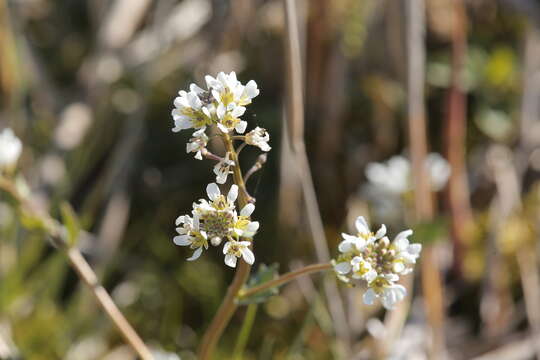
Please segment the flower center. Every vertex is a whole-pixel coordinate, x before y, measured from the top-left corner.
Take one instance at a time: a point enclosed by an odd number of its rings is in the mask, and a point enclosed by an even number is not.
[[[233,219],[232,213],[223,211],[211,211],[204,213],[201,217],[202,222],[201,226],[206,232],[210,238],[219,237],[221,238],[226,237],[232,234],[234,224]]]
[[[393,266],[395,258],[395,250],[391,247],[387,241],[383,241],[379,240],[374,243],[367,246],[363,254],[363,258],[367,261],[378,274],[393,273]]]

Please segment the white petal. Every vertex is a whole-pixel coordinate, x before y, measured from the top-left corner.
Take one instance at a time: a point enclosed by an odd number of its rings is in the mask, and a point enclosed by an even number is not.
[[[245,121],[240,121],[235,127],[236,131],[241,134],[244,133],[247,127],[247,122]]]
[[[253,98],[255,97],[259,94],[259,90],[257,89],[257,85],[255,81],[254,80],[251,80],[246,84],[245,89],[246,94],[249,98]]]
[[[238,194],[238,186],[234,184],[233,184],[230,189],[228,193],[227,198],[231,203],[234,203],[236,201]]]
[[[356,219],[355,224],[356,228],[358,232],[363,234],[365,233],[369,233],[370,231],[369,227],[364,217],[362,216],[360,216]]]
[[[219,119],[223,119],[224,115],[225,117],[226,109],[223,103],[220,103],[217,108],[216,113]]]
[[[396,241],[403,238],[407,238],[413,234],[413,231],[410,229],[403,231],[398,234],[395,239],[395,241]]]
[[[214,200],[216,198],[221,194],[220,190],[217,184],[215,183],[211,183],[207,186],[206,191],[207,189],[207,194],[210,200]]]
[[[255,209],[255,205],[251,203],[245,205],[242,209],[240,213],[241,217],[242,216],[248,217],[251,216],[251,215]]]
[[[363,298],[363,300],[366,305],[373,305],[374,301],[375,300],[377,296],[374,290],[370,288],[364,293]]]
[[[175,236],[173,239],[173,241],[176,245],[181,246],[186,246],[191,245],[190,236],[188,235],[181,235],[179,236]]]
[[[380,228],[377,232],[375,236],[378,240],[386,235],[386,227],[383,223]]]
[[[356,236],[351,235],[344,233],[341,234],[343,239],[353,243],[358,239]]]
[[[376,279],[377,275],[377,273],[374,269],[370,270],[364,275],[364,279],[369,283]]]
[[[236,266],[237,260],[236,256],[230,254],[226,254],[228,255],[225,255],[225,259],[224,260],[225,264],[229,266],[230,267],[235,268]]]
[[[405,270],[405,265],[401,262],[396,262],[395,264],[394,262],[393,268],[394,272],[399,273],[400,273]]]
[[[223,254],[226,254],[228,252],[231,245],[231,242],[230,241],[226,243],[225,244],[223,248]]]
[[[242,256],[245,262],[251,265],[253,265],[255,258],[253,253],[249,248],[245,247],[241,249]]]
[[[252,237],[256,233],[259,228],[260,225],[259,222],[255,221],[254,222],[250,222],[246,228],[247,229],[244,229],[242,236],[247,237]]]
[[[351,267],[350,263],[346,262],[342,262],[337,264],[334,266],[335,271],[339,273],[340,274],[346,274],[350,272],[351,268]]]
[[[220,130],[224,133],[228,133],[229,129],[228,131],[227,127],[220,123],[217,124],[217,125]]]
[[[409,246],[409,242],[407,238],[402,237],[394,241],[394,245],[398,251],[405,251],[407,250]]]
[[[408,252],[414,255],[419,255],[422,249],[422,245],[417,243],[413,244],[410,244],[408,248]]]
[[[342,253],[346,253],[353,250],[353,242],[348,240],[343,240],[338,246],[338,250]]]
[[[204,248],[200,247],[196,249],[191,257],[186,260],[190,261],[193,261],[197,259],[201,256],[203,249]]]
[[[178,217],[175,222],[175,226],[176,224],[177,226],[185,222],[185,217],[186,216],[182,215]]]
[[[237,106],[232,110],[231,115],[236,118],[237,118],[241,116],[245,113],[246,109],[245,107],[241,106]],[[245,128],[244,129],[245,131]]]

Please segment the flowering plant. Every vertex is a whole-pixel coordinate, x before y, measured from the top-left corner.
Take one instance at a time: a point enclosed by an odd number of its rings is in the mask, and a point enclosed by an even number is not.
[[[368,288],[363,297],[366,304],[373,304],[377,297],[385,308],[391,309],[406,296],[406,288],[398,283],[400,276],[411,272],[421,250],[421,245],[409,243],[408,237],[412,235],[412,230],[401,231],[391,243],[386,234],[386,228],[383,224],[375,234],[371,231],[365,219],[361,216],[356,219],[357,235],[342,234],[343,239],[338,248],[340,255],[330,263],[311,265],[250,288],[245,287],[251,265],[255,263],[255,255],[252,249],[254,238],[259,228],[259,222],[251,219],[255,206],[255,199],[249,195],[246,185],[249,176],[263,165],[259,161],[243,177],[238,158],[241,150],[247,145],[258,147],[263,152],[270,151],[270,136],[264,128],[257,127],[245,134],[249,123],[242,119],[247,107],[259,93],[256,82],[251,80],[244,86],[233,72],[226,74],[222,72],[215,77],[206,75],[206,90],[192,83],[187,91],[182,90],[174,100],[172,115],[174,123],[173,132],[191,129],[196,129],[186,147],[187,153],[195,152],[195,158],[199,160],[206,158],[217,163],[213,167],[216,181],[205,188],[209,199],[201,199],[193,204],[191,215],[180,215],[176,221],[178,235],[172,239],[176,245],[188,247],[194,251],[187,261],[197,260],[206,249],[223,245],[224,262],[227,266],[235,268],[241,262],[229,291],[203,339],[199,355],[201,359],[209,358],[236,306],[235,299],[248,297],[276,287],[304,274],[333,268],[338,278],[347,283],[357,279],[365,280]],[[207,147],[212,136],[207,135],[206,130],[215,133],[223,142],[226,154],[220,155],[212,153]],[[404,163],[395,158],[387,169],[384,165],[371,165],[370,173],[375,180],[383,173],[394,171],[393,162]],[[226,195],[222,194],[218,184],[225,184],[232,173],[233,182]],[[403,191],[408,187],[409,173],[399,176],[403,183],[397,191]],[[234,141],[242,141],[241,145],[235,147]]]

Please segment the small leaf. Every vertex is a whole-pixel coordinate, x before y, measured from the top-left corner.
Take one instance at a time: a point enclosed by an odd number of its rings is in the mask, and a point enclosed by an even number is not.
[[[443,238],[447,236],[448,232],[448,225],[446,219],[439,217],[431,221],[418,223],[413,227],[414,233],[412,238],[412,242],[418,242],[424,244],[431,244],[438,241]]]
[[[278,277],[278,269],[279,265],[276,263],[268,266],[264,264],[260,265],[256,273],[251,277],[247,283],[246,290],[254,287],[259,286]],[[244,305],[256,303],[261,303],[266,302],[269,297],[279,294],[277,287],[274,287],[256,294],[252,296],[238,299],[238,303]]]
[[[25,213],[21,211],[19,216],[22,226],[29,230],[46,231],[47,227],[44,220],[40,217],[34,215],[30,215]]]
[[[66,228],[67,232],[67,242],[70,247],[75,245],[77,241],[81,228],[78,218],[73,209],[67,202],[63,202],[60,207],[63,223]]]

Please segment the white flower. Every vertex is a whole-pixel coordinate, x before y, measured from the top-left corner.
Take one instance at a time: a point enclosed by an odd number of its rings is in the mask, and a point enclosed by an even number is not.
[[[234,231],[237,236],[241,236],[247,238],[253,237],[256,233],[259,227],[259,222],[254,221],[250,221],[250,217],[255,209],[255,205],[250,203],[244,206],[241,211],[238,217],[235,212],[234,217]]]
[[[375,299],[379,298],[382,304],[386,309],[391,310],[394,308],[395,304],[401,301],[405,298],[407,291],[402,285],[390,283],[388,286],[383,287],[381,291],[379,292],[372,288],[370,288],[364,293],[363,300],[365,304],[370,305],[374,303]]]
[[[10,128],[5,128],[0,134],[0,169],[9,167],[14,165],[17,161],[22,151],[22,143],[20,140],[13,132]]]
[[[339,279],[347,283],[354,279],[361,279],[366,281],[368,289],[364,296],[365,304],[372,304],[376,298],[380,299],[384,307],[388,309],[393,308],[394,304],[404,298],[406,291],[404,287],[396,283],[399,279],[399,275],[404,275],[410,272],[421,252],[421,244],[410,244],[408,237],[412,235],[412,230],[401,231],[391,243],[386,235],[386,228],[383,224],[375,234],[371,231],[365,219],[361,216],[354,222],[358,232],[356,236],[342,233],[343,240],[338,247],[340,254],[337,259],[332,261],[335,272]]]
[[[430,176],[432,189],[435,191],[439,191],[444,188],[450,176],[451,172],[451,168],[449,164],[440,154],[436,153],[430,153],[426,159],[426,163],[427,170]]]
[[[366,176],[371,183],[377,187],[382,189],[390,193],[401,194],[410,190],[410,162],[404,157],[400,155],[391,157],[386,163],[371,163],[366,166]]]
[[[341,253],[347,253],[351,251],[361,251],[368,245],[381,238],[385,236],[386,232],[386,227],[383,223],[378,231],[374,234],[371,230],[367,222],[363,216],[359,216],[355,222],[355,226],[357,230],[356,236],[343,233],[341,234],[344,240],[340,243],[338,248]]]
[[[271,150],[271,148],[268,144],[270,137],[268,133],[264,128],[257,127],[246,135],[245,140],[247,144],[257,146],[263,151],[267,152]]]
[[[174,125],[173,132],[178,132],[184,129],[194,128],[199,129],[211,124],[213,119],[213,113],[215,113],[215,105],[206,101],[207,97],[205,91],[194,84],[191,84],[189,93],[183,90],[179,92],[179,96],[174,99],[174,108],[171,113],[174,121]]]
[[[257,96],[259,93],[256,82],[251,79],[244,87],[237,79],[236,74],[234,71],[228,74],[221,72],[214,78],[208,74],[205,78],[208,88],[217,102],[222,103],[226,106],[233,102],[241,106],[250,104],[253,98]]]
[[[242,257],[247,264],[253,265],[255,258],[253,252],[249,248],[251,243],[248,241],[241,241],[231,240],[226,243],[223,248],[223,252],[225,255],[225,264],[231,267],[236,268],[237,258]]]
[[[203,249],[208,249],[208,240],[206,232],[201,230],[199,227],[199,223],[197,219],[193,219],[187,215],[185,215],[177,218],[176,222],[178,235],[174,237],[173,242],[179,246],[190,246],[190,248],[195,250],[192,256],[186,260],[191,261],[198,259],[202,253]]]
[[[421,244],[410,244],[408,238],[408,237],[414,233],[411,229],[400,232],[393,241],[393,246],[396,252],[394,262],[394,272],[402,274],[406,274],[412,271],[411,265],[414,265],[421,252],[422,246]]]
[[[224,184],[227,180],[228,175],[231,173],[230,168],[230,167],[235,165],[234,161],[230,160],[230,154],[231,153],[227,152],[225,158],[224,158],[215,165],[213,171],[216,176],[216,182],[219,184]]]
[[[202,160],[202,150],[205,149],[209,139],[205,132],[206,127],[204,127],[194,132],[190,142],[186,144],[186,152],[188,153],[192,152],[196,152],[195,159]]]
[[[412,181],[411,166],[409,160],[403,156],[400,155],[391,157],[386,163],[369,163],[366,167],[366,177],[374,187],[390,194],[400,195],[412,189]],[[451,173],[451,169],[447,161],[440,155],[436,153],[431,153],[426,156],[425,165],[430,182],[433,191],[440,191],[446,184]]]
[[[233,102],[226,106],[222,103],[219,103],[216,112],[219,121],[217,125],[220,130],[226,133],[234,129],[241,134],[245,132],[247,126],[247,122],[239,119],[239,117],[243,115],[246,109],[246,108],[242,106],[238,106]]]

